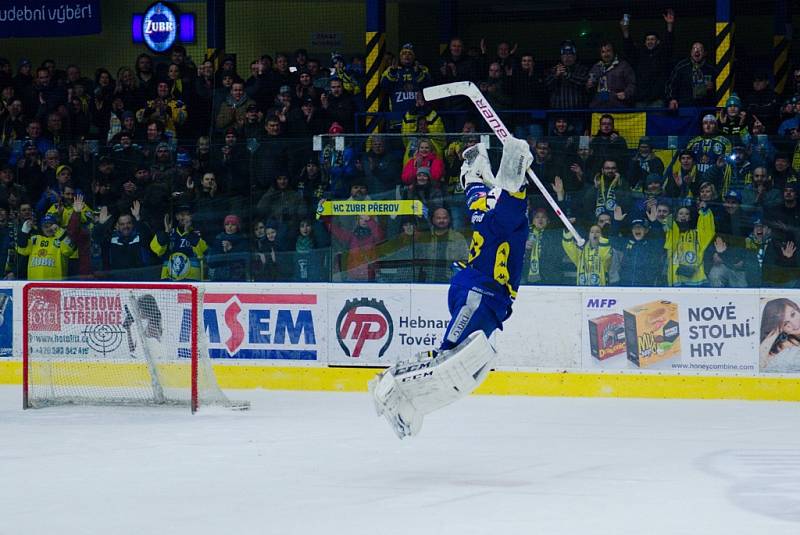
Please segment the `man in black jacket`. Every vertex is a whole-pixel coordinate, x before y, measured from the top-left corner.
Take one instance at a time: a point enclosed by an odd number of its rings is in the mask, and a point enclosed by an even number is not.
[[[98,221],[94,226],[92,232],[92,238],[95,243],[100,245],[103,254],[104,266],[111,271],[111,276],[118,280],[153,280],[158,276],[157,268],[153,267],[154,259],[150,249],[152,234],[148,226],[139,220],[141,206],[139,201],[133,201],[130,213],[123,213],[118,217],[114,229],[110,224],[112,217],[106,206],[101,209]]]
[[[647,32],[644,37],[643,49],[636,47],[630,35],[630,20],[623,19],[620,24],[623,36],[623,45],[624,55],[634,68],[637,84],[635,103],[637,107],[664,107],[664,89],[671,67],[674,43],[674,35],[673,30],[675,18],[673,9],[668,9],[663,15],[666,26],[666,31],[663,42],[659,38],[658,33],[653,31]]]

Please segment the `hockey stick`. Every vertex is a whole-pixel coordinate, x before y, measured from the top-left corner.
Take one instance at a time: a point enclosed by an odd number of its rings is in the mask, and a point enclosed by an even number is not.
[[[471,100],[503,145],[511,135],[502,121],[475,84],[468,81],[463,81],[423,88],[424,98],[429,101],[454,96],[466,96]],[[578,246],[582,246],[585,241],[580,235],[565,215],[532,169],[528,167],[527,176],[536,185],[564,225],[574,237]]]

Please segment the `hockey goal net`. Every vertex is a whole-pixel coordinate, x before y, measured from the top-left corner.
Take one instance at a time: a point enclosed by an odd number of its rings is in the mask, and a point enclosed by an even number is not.
[[[23,290],[23,402],[25,409],[63,404],[186,405],[194,412],[200,405],[217,405],[240,409],[248,408],[247,402],[231,402],[219,387],[209,358],[205,332],[202,326],[202,289],[186,284],[136,284],[28,283]]]

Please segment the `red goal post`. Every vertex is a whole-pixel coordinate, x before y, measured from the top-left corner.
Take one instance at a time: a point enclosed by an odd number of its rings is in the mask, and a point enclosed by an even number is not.
[[[203,292],[201,288],[192,284],[148,283],[29,282],[23,288],[23,408],[31,408],[65,404],[89,405],[188,405],[194,413],[200,405],[210,404],[247,409],[248,403],[232,403],[219,388],[208,353],[202,321]]]

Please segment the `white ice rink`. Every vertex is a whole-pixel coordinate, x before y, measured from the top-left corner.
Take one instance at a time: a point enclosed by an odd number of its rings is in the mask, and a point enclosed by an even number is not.
[[[800,535],[800,404],[759,402],[471,397],[428,417],[420,436],[400,442],[375,413],[366,394],[236,391],[231,397],[249,398],[254,405],[248,413],[211,409],[193,416],[186,410],[170,408],[118,408],[68,407],[22,411],[18,387],[0,387],[0,531],[1,535],[80,534],[126,535],[275,534],[353,535],[430,534],[662,535],[695,534]]]

